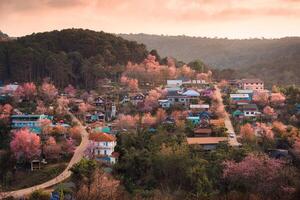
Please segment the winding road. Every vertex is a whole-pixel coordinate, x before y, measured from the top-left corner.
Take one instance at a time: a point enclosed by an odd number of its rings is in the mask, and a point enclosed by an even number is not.
[[[50,187],[59,183],[63,181],[71,176],[71,171],[68,170],[73,166],[73,165],[77,163],[83,158],[85,150],[87,149],[89,141],[88,140],[88,133],[85,129],[81,122],[71,113],[68,113],[72,116],[72,121],[76,123],[80,126],[82,130],[81,135],[82,140],[80,144],[75,150],[73,156],[68,164],[66,168],[61,174],[54,178],[48,181],[38,185],[33,186],[28,188],[12,191],[4,192],[5,193],[0,193],[0,198],[3,198],[8,196],[12,196],[16,198],[22,197],[27,195],[38,189],[44,189]]]

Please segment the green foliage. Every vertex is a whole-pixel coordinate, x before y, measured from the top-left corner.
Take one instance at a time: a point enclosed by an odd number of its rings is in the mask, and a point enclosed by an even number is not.
[[[38,200],[36,199],[43,200],[49,200],[50,198],[50,194],[48,192],[41,190],[38,190],[34,191],[34,192],[30,194],[29,199],[30,200]]]
[[[70,170],[72,173],[72,177],[71,177],[74,182],[78,184],[78,183],[82,182],[81,181],[90,183],[91,181],[92,176],[94,171],[98,166],[97,162],[95,160],[81,159],[79,163],[75,164]]]
[[[204,64],[201,60],[198,59],[192,62],[188,63],[188,67],[189,66],[194,70],[201,73],[206,73],[208,70],[208,66]]]
[[[77,86],[88,88],[95,88],[97,84],[97,80],[101,78],[115,78],[123,72],[117,69],[124,65],[129,61],[136,62],[140,62],[145,58],[148,53],[144,45],[129,41],[123,39],[114,35],[106,33],[80,29],[67,29],[60,31],[54,31],[34,34],[22,37],[15,40],[0,43],[0,79],[6,81],[14,81],[23,82],[28,81],[41,82],[44,77],[50,77],[58,87],[64,87],[70,84]]]
[[[127,190],[132,193],[148,193],[157,189],[162,190],[167,189],[169,193],[181,192],[184,196],[198,199],[206,197],[209,198],[222,189],[221,180],[223,165],[223,161],[227,159],[241,160],[246,154],[248,150],[244,149],[233,149],[226,144],[222,144],[214,151],[204,153],[201,149],[188,146],[186,142],[186,138],[184,134],[174,132],[170,133],[162,127],[160,127],[157,134],[153,134],[143,131],[136,133],[123,133],[118,135],[117,146],[115,150],[120,153],[119,161],[114,167],[114,171],[118,177],[122,180]]]

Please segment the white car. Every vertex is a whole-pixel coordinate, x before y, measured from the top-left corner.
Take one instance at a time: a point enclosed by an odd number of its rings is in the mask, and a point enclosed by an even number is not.
[[[230,138],[234,138],[235,136],[235,134],[234,133],[230,133],[229,136]]]

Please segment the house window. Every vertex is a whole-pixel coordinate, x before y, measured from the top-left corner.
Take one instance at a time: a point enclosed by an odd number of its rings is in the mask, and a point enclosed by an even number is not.
[[[175,102],[178,102],[178,98],[175,98]]]
[[[246,112],[246,114],[249,114],[249,112]]]
[[[107,155],[107,151],[105,149],[104,151],[104,155]]]
[[[254,112],[251,112],[251,114],[254,114]]]

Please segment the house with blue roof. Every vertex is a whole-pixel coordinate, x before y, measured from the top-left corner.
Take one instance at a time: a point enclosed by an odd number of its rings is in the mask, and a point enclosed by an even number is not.
[[[41,132],[41,125],[40,120],[46,119],[50,120],[54,120],[52,116],[44,115],[36,115],[28,114],[30,115],[24,114],[20,114],[22,115],[12,115],[11,118],[11,125],[13,129],[28,128],[32,131],[38,134]]]

